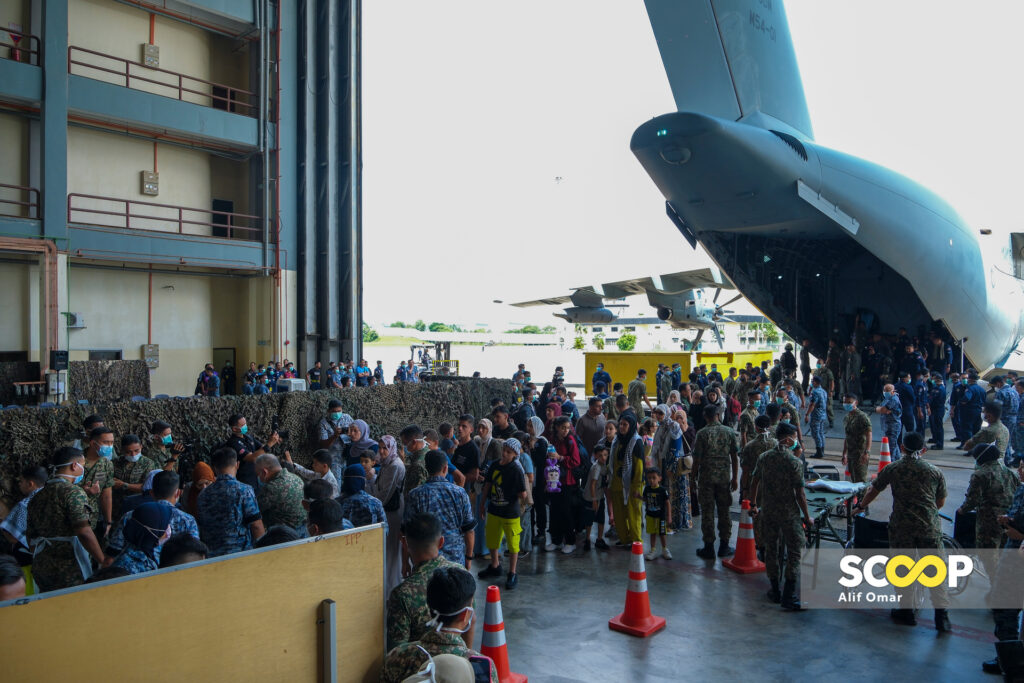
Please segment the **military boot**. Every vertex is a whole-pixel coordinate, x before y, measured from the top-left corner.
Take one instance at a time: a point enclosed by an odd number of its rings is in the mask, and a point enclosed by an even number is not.
[[[916,617],[913,609],[893,609],[890,613],[891,618],[894,622],[902,625],[915,626],[917,623]]]
[[[696,550],[697,556],[706,559],[715,559],[714,544],[712,543],[706,543],[702,548]]]
[[[718,556],[724,558],[733,556],[735,552],[734,548],[730,547],[727,542],[723,541],[719,543]]]
[[[781,605],[784,611],[798,611],[802,609],[797,592],[797,588],[796,581],[787,579],[784,583],[781,599]]]
[[[936,608],[934,611],[934,617],[935,627],[938,632],[951,632],[952,628],[947,609],[942,609]]]
[[[775,604],[779,604],[781,601],[781,596],[779,583],[779,579],[770,579],[771,586],[767,594],[768,599]]]

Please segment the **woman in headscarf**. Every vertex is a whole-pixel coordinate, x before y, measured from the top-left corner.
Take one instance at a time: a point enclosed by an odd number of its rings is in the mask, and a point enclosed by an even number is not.
[[[171,534],[171,522],[172,507],[156,502],[142,504],[134,510],[124,529],[124,547],[118,556],[113,560],[112,565],[124,569],[132,574],[136,574],[155,570],[159,568],[158,554],[155,550],[168,540]]]
[[[682,433],[677,423],[671,419],[671,412],[667,404],[658,404],[652,414],[657,427],[649,456],[653,466],[662,472],[662,476],[666,483],[670,483],[668,473],[675,464],[676,457],[681,447]]]
[[[197,507],[198,497],[201,491],[214,482],[216,478],[210,465],[204,462],[200,462],[195,465],[192,471],[191,481],[185,485],[179,498],[179,507],[193,516],[197,515]]]
[[[617,545],[631,547],[632,543],[642,541],[642,495],[644,483],[644,450],[642,440],[637,431],[636,417],[630,411],[620,417],[618,424],[618,434],[613,445],[611,457],[612,469],[609,490],[617,524],[616,528],[619,539]]]
[[[617,421],[610,419],[605,422],[604,435],[598,442],[598,446],[602,445],[608,449],[609,455],[606,459],[602,476],[608,476],[612,468],[612,462],[611,453],[614,442],[618,432]],[[611,495],[608,488],[605,488],[606,508],[608,515],[608,524],[609,528],[606,533],[606,537],[610,537],[615,532],[613,509]]]
[[[377,461],[378,445],[370,436],[370,431],[367,423],[363,420],[357,418],[349,428],[349,432],[350,442],[347,448],[345,455],[347,465],[359,464],[361,456],[368,451],[373,453],[373,460]]]
[[[383,504],[388,526],[386,541],[385,588],[387,594],[402,581],[401,570],[401,550],[400,541],[404,502],[402,493],[405,475],[405,466],[400,457],[395,438],[390,435],[385,435],[380,438],[378,452],[382,455],[378,473],[372,465],[366,468],[366,490]]]
[[[543,478],[543,472],[546,465],[547,452],[549,443],[543,435],[544,429],[543,421],[538,417],[534,416],[527,420],[526,430],[530,438],[524,445],[530,455],[534,468],[533,506],[531,510],[534,534],[532,545],[545,545],[545,536],[548,524],[547,495]]]
[[[483,555],[487,552],[485,540],[487,499],[482,494],[483,489],[482,478],[483,473],[491,463],[501,459],[503,447],[503,442],[499,439],[492,438],[493,424],[489,418],[481,418],[476,425],[477,436],[472,437],[478,448],[481,459],[479,469],[481,479],[476,488],[477,492],[477,509],[473,511],[477,519],[477,525],[475,533],[474,550],[474,555]]]
[[[667,404],[671,410],[675,411],[676,410],[683,409],[680,392],[678,390],[674,390],[669,393]]]
[[[696,434],[692,425],[688,424],[687,414],[685,410],[678,410],[672,413],[671,419],[678,426],[680,435],[680,447],[677,453],[676,461],[668,477],[670,484],[670,498],[672,502],[672,519],[669,526],[678,531],[692,528],[691,498],[691,483],[690,472],[692,468],[686,466],[684,458],[692,455]]]

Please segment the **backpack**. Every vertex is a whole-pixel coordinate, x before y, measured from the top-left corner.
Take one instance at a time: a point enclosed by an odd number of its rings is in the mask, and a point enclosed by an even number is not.
[[[573,468],[572,473],[578,484],[582,484],[587,481],[593,462],[587,450],[582,443],[577,433],[572,432],[572,436],[576,443],[580,458],[580,464]]]

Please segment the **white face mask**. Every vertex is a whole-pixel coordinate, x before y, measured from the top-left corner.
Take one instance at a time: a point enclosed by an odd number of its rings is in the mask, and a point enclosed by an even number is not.
[[[134,463],[138,461],[141,457],[141,453],[139,454],[131,455],[127,454],[123,457],[128,461]]]
[[[474,607],[468,606],[452,613],[444,614],[434,611],[434,618],[425,625],[429,628],[433,627],[435,631],[440,632],[442,631],[461,634],[469,631],[472,626],[473,620],[473,615],[475,612]],[[440,617],[449,617],[456,616],[466,611],[470,611],[470,617],[467,621],[466,626],[462,629],[458,629],[447,627],[442,627]]]

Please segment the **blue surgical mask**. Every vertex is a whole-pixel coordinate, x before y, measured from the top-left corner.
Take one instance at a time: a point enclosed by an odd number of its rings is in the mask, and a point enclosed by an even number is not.
[[[854,404],[850,403],[844,403],[843,406],[844,406],[844,410],[848,412],[852,411],[854,408]]]
[[[754,407],[756,408],[760,408],[761,406],[761,401],[759,400],[755,400],[753,403]]]
[[[112,445],[101,445],[98,450],[100,456],[107,459],[112,459],[114,450]]]
[[[788,447],[790,451],[795,451],[799,447],[799,443],[795,441]]]
[[[340,420],[343,414],[342,412],[335,412],[331,413],[331,419],[335,421],[336,421]]]
[[[780,396],[776,398],[776,403],[780,405],[784,404],[785,400],[785,398]]]
[[[784,418],[780,419],[781,424],[782,423],[788,424],[790,423],[790,419],[788,418]]]
[[[124,456],[126,460],[133,463],[137,462],[140,458],[142,454],[137,454],[133,455],[126,455]]]
[[[161,441],[163,445],[169,445],[173,443],[173,435],[169,434],[162,437]]]
[[[242,425],[240,429],[240,432],[243,436],[247,434],[248,430],[248,426],[246,425]]]
[[[892,392],[891,392],[885,391],[887,392],[883,392],[883,397],[886,399],[890,399],[892,396]]]

